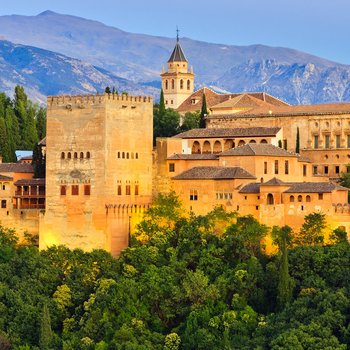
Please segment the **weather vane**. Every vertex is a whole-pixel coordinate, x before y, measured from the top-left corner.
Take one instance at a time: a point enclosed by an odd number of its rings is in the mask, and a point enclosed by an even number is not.
[[[179,30],[177,25],[176,29],[177,35],[177,42],[179,42]]]

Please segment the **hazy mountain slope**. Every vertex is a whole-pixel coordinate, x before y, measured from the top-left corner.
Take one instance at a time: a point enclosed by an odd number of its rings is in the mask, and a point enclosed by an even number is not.
[[[348,100],[349,66],[340,64],[292,49],[271,47],[261,45],[241,46],[214,44],[183,38],[181,42],[190,64],[194,66],[197,85],[215,83],[220,88],[235,92],[243,90],[256,91],[265,90],[290,102],[302,101],[304,103]],[[92,20],[46,11],[36,16],[0,16],[0,36],[14,42],[39,47],[75,57],[112,72],[117,75],[138,82],[154,82],[148,85],[158,86],[154,81],[158,80],[162,65],[166,64],[175,43],[175,39],[138,34],[128,33]],[[303,78],[301,67],[314,67],[313,80]],[[263,67],[269,61],[274,62],[273,68],[255,69],[255,76],[251,67],[251,61]],[[272,72],[276,70],[285,73],[279,75]],[[286,78],[288,83],[281,78]]]
[[[36,101],[41,103],[46,102],[46,95],[69,94],[81,94],[103,92],[106,86],[115,86],[118,91],[127,91],[137,94],[155,94],[156,90],[148,87],[146,88],[122,78],[118,77],[103,69],[67,56],[49,51],[33,47],[15,44],[7,41],[0,40],[0,90],[12,95],[15,84],[20,84],[24,86],[29,96]]]

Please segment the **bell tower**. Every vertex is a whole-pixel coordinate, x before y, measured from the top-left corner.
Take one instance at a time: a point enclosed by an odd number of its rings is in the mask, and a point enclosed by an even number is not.
[[[194,92],[194,80],[193,67],[188,72],[188,62],[180,45],[179,40],[178,29],[177,34],[176,44],[172,53],[167,63],[168,65],[166,73],[163,66],[161,75],[164,98],[166,108],[170,108],[177,109],[185,100],[188,97]]]

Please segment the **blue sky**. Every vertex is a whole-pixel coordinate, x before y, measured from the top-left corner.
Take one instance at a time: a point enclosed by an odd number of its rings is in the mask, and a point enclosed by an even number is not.
[[[114,26],[126,31],[171,37],[175,36],[176,25],[180,30],[180,35],[203,41],[228,44],[241,45],[259,44],[288,47],[300,50],[342,63],[350,64],[350,47],[349,43],[350,25],[350,0],[344,0],[133,0],[129,1],[125,0],[54,0],[3,0],[0,9],[0,15],[16,14],[34,15],[47,10],[79,16],[100,21],[108,25]]]

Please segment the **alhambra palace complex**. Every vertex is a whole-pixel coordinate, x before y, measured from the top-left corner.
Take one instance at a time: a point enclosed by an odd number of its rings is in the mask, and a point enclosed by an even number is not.
[[[218,205],[243,215],[250,214],[266,225],[289,225],[298,231],[307,213],[320,212],[326,214],[329,228],[341,227],[350,233],[350,208],[347,189],[338,185],[336,180],[342,172],[350,172],[350,104],[336,104],[292,106],[266,93],[243,93],[219,94],[206,87],[194,92],[194,76],[178,40],[165,70],[161,74],[165,104],[183,114],[201,109],[204,94],[209,112],[206,118],[206,128],[190,130],[171,138],[158,138],[155,150],[152,145],[153,123],[153,102],[151,98],[112,94],[81,96],[67,96],[47,97],[47,135],[43,142],[46,154],[46,179],[34,179],[32,165],[24,162],[0,164],[0,220],[2,225],[14,228],[21,237],[25,231],[39,235],[39,248],[62,244],[72,248],[92,249],[103,248],[116,255],[128,245],[130,233],[150,205],[155,195],[175,190],[182,201],[184,208],[198,214],[205,214]],[[297,128],[300,132],[300,154],[295,154]]]

